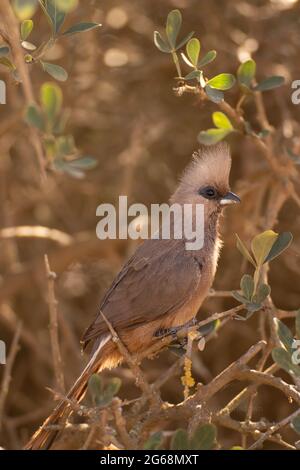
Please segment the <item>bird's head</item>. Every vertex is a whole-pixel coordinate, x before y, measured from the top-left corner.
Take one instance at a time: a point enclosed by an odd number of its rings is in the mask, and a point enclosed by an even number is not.
[[[208,216],[212,213],[220,212],[225,206],[240,202],[239,197],[230,191],[229,182],[229,177],[231,165],[231,159],[228,144],[222,143],[207,147],[203,147],[193,154],[193,159],[184,172],[181,178],[179,186],[171,198],[171,203],[190,204],[204,204],[206,216]]]

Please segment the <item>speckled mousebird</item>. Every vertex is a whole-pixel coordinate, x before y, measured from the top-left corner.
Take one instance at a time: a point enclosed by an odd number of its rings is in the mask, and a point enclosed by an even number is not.
[[[186,249],[185,239],[150,239],[141,244],[123,267],[106,293],[100,305],[100,309],[116,331],[123,342],[131,353],[143,351],[156,341],[159,332],[173,330],[192,320],[196,315],[212,284],[215,275],[221,244],[219,233],[219,220],[223,208],[230,204],[239,202],[239,198],[229,189],[229,177],[231,165],[231,159],[228,146],[224,143],[205,147],[194,153],[192,161],[183,174],[176,190],[170,199],[171,203],[196,205],[202,203],[204,207],[204,246],[197,251]],[[84,345],[92,344],[91,359],[67,395],[69,399],[80,401],[85,394],[88,379],[92,373],[117,366],[123,359],[115,344],[100,311],[83,336]],[[26,449],[50,448],[57,432],[45,428],[51,424],[57,424],[62,416],[67,416],[71,411],[67,402],[62,400],[27,444]]]

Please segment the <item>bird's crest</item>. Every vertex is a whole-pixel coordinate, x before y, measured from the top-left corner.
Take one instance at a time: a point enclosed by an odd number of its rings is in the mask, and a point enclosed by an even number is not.
[[[229,177],[231,166],[231,159],[229,147],[226,143],[221,143],[211,146],[202,146],[198,151],[193,153],[193,159],[186,169],[182,176],[181,181],[183,184],[203,186],[206,185],[213,185],[221,189],[227,189],[229,185]]]

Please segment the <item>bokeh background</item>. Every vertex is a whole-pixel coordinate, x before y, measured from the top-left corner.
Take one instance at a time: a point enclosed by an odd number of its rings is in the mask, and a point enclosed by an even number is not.
[[[55,287],[58,304],[60,341],[67,387],[71,385],[86,360],[80,353],[80,337],[96,313],[102,295],[138,242],[99,241],[96,237],[96,207],[103,202],[116,203],[120,194],[127,194],[130,203],[139,202],[148,205],[167,201],[175,186],[178,177],[197,148],[197,133],[211,126],[211,113],[216,109],[213,103],[200,104],[194,96],[176,97],[173,91],[175,68],[169,56],[158,51],[153,44],[153,30],[162,30],[168,11],[178,7],[183,15],[183,34],[194,30],[201,41],[202,50],[216,49],[219,57],[205,69],[209,77],[221,72],[235,73],[240,62],[251,56],[257,61],[257,78],[273,75],[285,75],[287,85],[263,95],[271,125],[279,126],[278,141],[292,139],[294,151],[300,150],[299,117],[300,107],[291,103],[291,81],[300,78],[299,56],[300,38],[300,3],[296,0],[227,1],[211,0],[85,0],[67,17],[66,26],[79,21],[90,20],[102,23],[102,29],[60,40],[44,59],[60,64],[69,72],[69,79],[62,84],[64,107],[69,113],[68,128],[81,152],[96,158],[98,166],[87,173],[85,179],[75,179],[65,174],[50,174],[41,187],[33,146],[28,138],[28,128],[23,119],[24,100],[21,88],[0,65],[0,76],[7,84],[7,105],[0,105],[0,337],[9,347],[18,321],[22,322],[20,346],[13,368],[10,387],[1,418],[0,445],[6,448],[20,448],[53,407],[53,397],[46,387],[55,387],[48,326],[47,283],[44,265],[44,253],[48,254],[51,267],[57,274]],[[245,137],[234,136],[229,139],[233,157],[232,188],[243,198],[243,204],[225,213],[222,225],[224,246],[214,286],[218,290],[237,290],[242,273],[251,271],[235,247],[235,232],[246,242],[264,228],[264,201],[260,195],[260,188],[271,175],[257,147]],[[284,310],[300,307],[299,262],[300,211],[293,202],[287,202],[281,212],[275,231],[290,230],[294,236],[293,246],[271,265],[270,280],[275,304]],[[248,322],[230,322],[194,361],[194,375],[205,384],[259,339],[257,313]],[[288,404],[278,392],[262,387],[262,393],[256,402],[254,414],[277,420],[286,415]],[[1,229],[26,225],[57,229],[69,235],[68,242],[34,237],[2,237]],[[159,377],[175,359],[171,352],[163,352],[159,359],[143,362],[149,380]],[[123,379],[120,397],[132,398],[137,395],[133,377],[125,366],[104,374],[104,378],[117,375]],[[208,299],[199,312],[200,317],[237,305],[231,297]],[[34,16],[35,26],[31,42],[39,43],[49,37],[49,27],[43,13],[39,12]],[[182,400],[182,388],[179,377],[175,377],[163,387],[163,398],[174,403]],[[41,85],[50,77],[33,65],[31,76],[36,97]],[[225,445],[237,444],[233,431],[220,430]],[[250,102],[245,109],[255,128],[257,123],[254,109]],[[225,95],[233,106],[239,94],[236,87]],[[232,389],[224,389],[219,399],[222,404],[231,397]]]

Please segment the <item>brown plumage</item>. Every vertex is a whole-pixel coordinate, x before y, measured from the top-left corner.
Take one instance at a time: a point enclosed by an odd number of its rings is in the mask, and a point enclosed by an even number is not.
[[[186,250],[184,239],[166,239],[147,240],[140,246],[118,274],[102,301],[100,309],[112,325],[130,352],[135,353],[149,347],[158,338],[154,335],[158,330],[181,326],[195,317],[214,279],[221,244],[219,239],[218,230],[219,217],[223,206],[239,200],[233,193],[229,192],[229,178],[231,159],[227,145],[221,144],[203,149],[193,155],[193,160],[184,173],[176,190],[170,199],[171,203],[204,204],[204,246],[200,251]],[[114,367],[121,362],[122,358],[116,346],[111,340],[111,336],[102,316],[99,314],[84,334],[83,339],[85,345],[92,344],[92,355],[88,364],[67,395],[69,399],[80,401],[85,393],[89,376],[108,367]],[[63,417],[71,413],[67,402],[61,402],[27,444],[26,449],[49,448],[57,433],[45,428],[51,424],[56,424]]]

